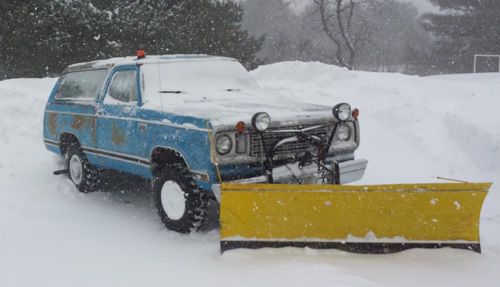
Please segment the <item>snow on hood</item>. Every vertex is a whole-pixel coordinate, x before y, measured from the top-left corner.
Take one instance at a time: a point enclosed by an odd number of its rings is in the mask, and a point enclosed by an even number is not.
[[[146,102],[142,107],[148,109],[165,111],[169,113],[209,120],[215,125],[232,125],[239,121],[249,122],[254,114],[258,112],[267,112],[273,121],[287,121],[292,123],[305,118],[316,118],[333,117],[331,111],[332,107],[288,101],[276,97],[262,89],[247,90],[227,91],[222,90],[216,91],[205,91],[202,95],[196,92],[180,93],[159,94],[156,101]]]
[[[288,121],[292,123],[301,118],[316,118],[333,117],[331,113],[331,107],[290,101],[282,97],[277,97],[260,88],[250,74],[236,61],[230,59],[216,60],[209,59],[205,60],[146,64],[141,67],[144,95],[142,108],[165,111],[169,113],[209,120],[215,125],[232,125],[239,121],[249,122],[254,114],[258,112],[267,112],[271,117],[273,121]]]

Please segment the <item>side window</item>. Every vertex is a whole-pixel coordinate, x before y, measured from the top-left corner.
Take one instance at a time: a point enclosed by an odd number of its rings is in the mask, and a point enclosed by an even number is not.
[[[55,96],[56,99],[73,100],[86,100],[91,101],[95,100],[103,84],[107,74],[107,70],[103,69],[97,70],[91,70],[74,72],[70,72],[63,76],[61,83]]]
[[[121,70],[123,71],[118,71],[114,74],[109,87],[105,98],[105,102],[111,103],[114,99],[123,103],[136,102],[138,101],[138,96],[137,83],[136,70]]]

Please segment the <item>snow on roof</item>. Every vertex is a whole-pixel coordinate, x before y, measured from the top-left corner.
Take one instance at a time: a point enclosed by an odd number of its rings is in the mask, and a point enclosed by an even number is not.
[[[144,58],[139,59],[136,57],[128,56],[130,57],[119,57],[111,58],[103,60],[98,60],[89,62],[77,63],[68,66],[66,70],[62,73],[73,71],[89,69],[94,69],[103,68],[108,69],[112,67],[142,64],[151,63],[162,63],[169,62],[190,61],[211,60],[218,61],[236,61],[235,59],[226,57],[218,56],[203,55],[193,54],[175,54],[171,55],[155,55],[147,56]]]

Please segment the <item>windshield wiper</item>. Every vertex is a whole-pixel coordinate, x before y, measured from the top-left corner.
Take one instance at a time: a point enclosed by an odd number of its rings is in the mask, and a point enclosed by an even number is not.
[[[241,89],[226,89],[226,91],[241,91]]]

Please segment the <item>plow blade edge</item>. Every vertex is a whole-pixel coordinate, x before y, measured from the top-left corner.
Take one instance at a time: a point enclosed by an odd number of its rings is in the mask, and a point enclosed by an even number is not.
[[[222,183],[221,188],[221,206],[220,210],[221,232],[221,252],[236,248],[289,247],[307,247],[321,249],[334,248],[357,253],[389,253],[414,248],[433,248],[448,247],[466,249],[480,253],[479,224],[481,208],[491,183],[457,183],[380,185],[362,186],[328,185],[245,184]]]

